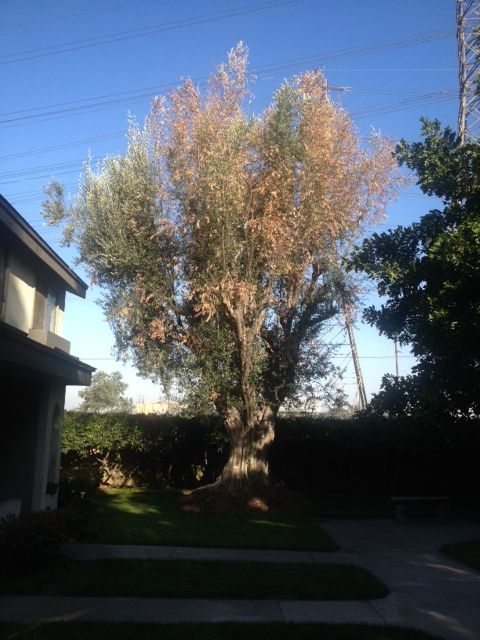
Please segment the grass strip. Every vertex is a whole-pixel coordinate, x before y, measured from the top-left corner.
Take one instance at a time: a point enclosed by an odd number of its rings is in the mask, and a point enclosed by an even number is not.
[[[441,552],[451,558],[475,570],[480,572],[480,540],[471,540],[462,542],[447,544],[440,547]]]
[[[440,638],[418,630],[384,626],[340,624],[297,624],[275,623],[258,624],[246,623],[190,624],[165,625],[117,623],[58,623],[39,623],[28,625],[0,624],[0,640],[81,640],[130,640],[137,637],[143,640],[246,640],[264,640],[269,637],[278,640],[359,640],[441,640]]]
[[[180,493],[174,491],[130,490],[107,489],[98,492],[92,499],[82,540],[88,542],[116,544],[163,545],[232,548],[243,548],[333,551],[338,549],[338,545],[319,527],[311,513],[301,512],[196,513],[183,510],[176,504]]]
[[[359,600],[385,597],[389,592],[386,586],[365,569],[349,565],[242,562],[200,561],[175,560],[171,561],[145,560],[107,560],[77,561],[59,558],[46,565],[22,574],[15,570],[0,573],[0,593],[12,595],[73,596],[119,596],[181,598],[301,599],[336,600]]]

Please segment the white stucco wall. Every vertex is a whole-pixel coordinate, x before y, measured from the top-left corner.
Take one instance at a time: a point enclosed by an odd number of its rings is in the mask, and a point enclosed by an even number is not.
[[[16,256],[11,254],[8,259],[7,270],[8,275],[6,280],[5,311],[5,322],[13,326],[26,333],[32,328],[35,302],[35,293],[37,277],[35,270],[30,267]],[[58,305],[55,308],[55,316],[50,330],[58,336],[63,336],[64,312]],[[59,346],[68,352],[70,348]],[[47,344],[46,338],[39,341]]]
[[[25,264],[14,255],[10,255],[7,263],[8,275],[6,285],[6,293],[5,322],[17,328],[22,331],[27,332],[32,327],[35,294],[35,287],[36,277],[34,271]]]
[[[56,509],[58,493],[46,494],[47,484],[49,480],[48,474],[52,456],[54,460],[54,482],[58,484],[61,452],[61,436],[63,421],[65,394],[65,385],[60,383],[56,384],[52,383],[45,391],[40,407],[36,446],[34,482],[32,500],[32,510],[36,511],[46,508]],[[59,413],[59,421],[56,425],[60,428],[57,436],[52,443],[55,412],[56,408]]]

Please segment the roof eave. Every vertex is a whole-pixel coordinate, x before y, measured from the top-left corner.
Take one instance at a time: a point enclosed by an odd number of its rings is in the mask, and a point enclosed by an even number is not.
[[[0,195],[0,221],[32,252],[65,283],[67,291],[80,297],[85,298],[88,286],[62,259],[43,239],[3,196]]]

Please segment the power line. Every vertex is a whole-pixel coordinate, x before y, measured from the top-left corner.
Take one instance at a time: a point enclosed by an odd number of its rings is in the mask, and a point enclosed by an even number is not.
[[[22,182],[49,178],[53,175],[58,176],[69,175],[73,173],[82,174],[82,168],[76,160],[74,163],[65,163],[65,166],[74,166],[75,168],[71,169],[59,170],[49,169],[51,170],[45,169],[46,173],[36,173],[32,172],[26,176],[21,178]],[[11,176],[11,179],[4,180],[3,178],[2,183],[3,185],[14,184],[18,182],[20,178]],[[93,161],[97,161],[94,158]]]
[[[124,99],[133,98],[141,98],[153,96],[157,91],[171,87],[179,83],[176,81],[151,86],[117,92],[112,92],[108,94],[50,104],[40,107],[31,107],[26,109],[0,113],[0,117],[16,116],[19,120],[27,115],[37,111],[44,111],[42,114],[32,114],[35,116],[46,116],[56,113],[56,111],[45,111],[49,109],[53,110],[63,107],[77,106],[86,108],[103,104],[110,104],[110,98],[122,97],[118,104],[123,103]],[[349,90],[357,93],[395,95],[407,95],[415,97],[422,97],[426,93],[412,90],[409,91],[393,89],[361,88],[356,87]],[[207,76],[195,78],[193,81],[202,84],[207,78]],[[258,73],[262,70],[262,65],[252,68],[252,73]],[[454,90],[439,90],[432,93],[432,95],[446,93]],[[345,88],[340,88],[329,86],[328,89],[333,90],[345,91]],[[94,103],[94,104],[81,105],[87,102]],[[11,120],[6,119],[2,122],[8,122]],[[108,99],[104,103],[103,99]]]
[[[381,115],[411,108],[421,105],[431,104],[451,100],[458,98],[456,92],[450,91],[432,92],[414,98],[410,98],[379,105],[373,105],[350,111],[351,116],[358,119],[375,115]]]
[[[256,4],[244,5],[234,9],[230,9],[198,15],[191,18],[171,21],[155,25],[128,30],[80,40],[63,43],[56,45],[17,52],[0,56],[0,65],[16,63],[78,50],[100,46],[108,44],[133,39],[202,24],[279,7],[284,5],[298,2],[300,0],[267,0]]]
[[[47,174],[39,175],[34,175],[31,177],[26,177],[23,181],[35,180],[46,177],[52,173],[56,175],[61,175],[75,172],[76,168],[72,171],[66,171],[58,172],[57,169],[66,168],[72,166],[78,168],[81,172],[82,168],[81,165],[86,163],[86,159],[68,162],[63,164],[53,165],[45,165],[37,168],[41,170],[49,171]],[[432,196],[425,194],[415,194],[398,192],[396,197],[402,197],[420,199],[424,200]],[[33,194],[38,193],[38,189],[35,188],[30,190],[15,193],[10,195],[10,197],[20,197]],[[18,172],[14,171],[10,172],[12,176],[5,177],[21,176],[36,173],[35,167],[27,170]],[[99,157],[93,157],[88,160],[92,163],[99,163],[104,157]],[[385,226],[389,222],[379,222],[368,226],[373,228],[379,226]],[[77,187],[74,183],[69,185],[63,185],[65,189],[72,189]],[[3,174],[0,174],[1,179]],[[13,180],[12,183],[18,180]],[[8,182],[3,183],[8,185]]]
[[[90,101],[92,103],[82,105],[74,103],[74,106],[57,109],[46,112],[8,118],[0,120],[0,129],[38,122],[46,122],[72,116],[96,112],[124,105],[138,104],[154,97],[155,93],[147,92],[147,93],[116,99],[92,102],[96,99],[85,99],[80,102]],[[427,94],[418,94],[416,97],[379,105],[370,105],[350,114],[360,118],[407,109],[423,104],[430,104],[455,98],[454,92],[447,91],[431,92]],[[156,86],[160,89],[172,88],[171,82]],[[330,90],[341,90],[335,87],[329,87]],[[263,99],[256,99],[257,104]],[[270,96],[263,98],[269,100]]]
[[[359,118],[391,112],[429,103],[452,99],[453,95],[452,91],[442,91],[414,95],[414,92],[405,92],[412,97],[380,105],[373,105],[352,111],[352,116]],[[48,178],[53,171],[56,175],[67,175],[81,170],[80,166],[83,160],[61,163],[30,168],[19,171],[6,172],[0,175],[5,184],[13,184],[23,177],[24,181]],[[121,132],[116,132],[59,145],[37,149],[32,152],[41,153],[47,150],[56,150],[82,144],[89,141],[104,140],[122,135]],[[27,156],[28,152],[12,154],[11,158]],[[24,197],[20,202],[24,203],[38,198],[29,199]],[[29,195],[33,191],[17,194],[21,197]],[[390,93],[394,90],[375,90],[379,92]],[[122,95],[135,93],[131,91],[113,95]],[[432,34],[424,34],[422,42],[427,36],[432,38]],[[262,67],[256,67],[266,69],[272,65],[262,65]],[[31,117],[42,117],[47,114],[39,114]],[[89,98],[79,102],[91,101],[95,99]],[[8,156],[4,156],[0,159],[10,158]],[[27,113],[30,109],[19,113]],[[416,42],[421,37],[417,35]],[[71,166],[76,168],[70,170]],[[438,36],[437,32],[433,36]]]
[[[45,171],[52,172],[81,166],[85,162],[85,158],[80,160],[69,161],[45,165],[41,165],[20,170],[12,170],[0,173],[0,180],[3,180],[14,177],[19,178],[31,176],[36,177],[35,174],[42,173]],[[91,161],[96,162],[99,158],[92,158]]]
[[[20,171],[11,171],[0,174],[0,177],[5,185],[17,183],[22,176],[24,182],[39,179],[48,178],[53,171],[56,175],[68,175],[77,171],[81,171],[81,166],[86,160],[77,160],[68,162],[28,168]],[[420,105],[431,104],[446,100],[451,100],[456,97],[449,92],[441,92],[438,98],[433,97],[434,94],[425,94],[424,98],[419,98],[415,101],[409,100],[402,100],[381,105],[366,107],[362,110],[358,109],[351,112],[351,117],[359,119],[374,115],[380,115],[412,108]],[[99,136],[90,139],[91,141],[112,138],[122,134],[118,134],[109,134],[105,136]],[[60,148],[79,145],[81,142],[64,145],[56,145]],[[417,195],[401,194],[406,197],[422,197]],[[100,158],[93,158],[94,163]],[[20,155],[28,155],[28,151]],[[75,169],[67,170],[71,167],[76,167]],[[41,173],[44,171],[48,173]]]
[[[179,84],[177,80],[153,86],[113,93],[87,98],[0,114],[0,126],[4,128],[16,124],[22,124],[34,121],[47,121],[66,114],[88,113],[107,108],[131,104],[151,98],[158,92]],[[321,64],[329,61],[361,56],[374,52],[377,53],[399,48],[411,46],[453,36],[454,32],[450,29],[437,32],[431,32],[398,39],[394,39],[353,47],[275,62],[251,67],[251,72],[261,79],[265,75],[282,72],[298,67],[305,67]],[[203,76],[192,79],[197,83],[202,83],[208,80],[207,76]]]
[[[33,155],[39,155],[54,151],[61,150],[90,143],[90,142],[105,141],[120,137],[125,137],[125,131],[110,133],[97,136],[89,137],[65,143],[55,145],[40,147],[27,151],[0,156],[0,161],[8,161],[25,157],[29,157]]]
[[[285,61],[268,65],[263,65],[263,72],[275,71],[278,68],[284,69],[300,65],[305,66],[311,65],[315,63],[336,62],[340,60],[351,59],[360,56],[372,53],[382,53],[386,51],[422,44],[436,40],[446,39],[454,36],[455,32],[450,27],[442,30],[433,32],[429,32],[371,43],[337,50],[320,54],[316,54],[299,58],[294,62]]]
[[[357,356],[361,359],[393,359],[393,356],[359,356],[361,355]],[[332,358],[350,357],[351,353],[346,353],[348,354],[333,355]],[[398,355],[398,358],[416,358],[416,356],[412,355]]]
[[[15,201],[15,205],[17,206],[29,203],[35,203],[39,204],[40,200],[45,198],[45,195],[41,189],[37,188],[29,191],[21,192],[19,193],[7,194],[10,201]],[[74,190],[77,188],[77,184],[65,184],[64,187],[65,190]],[[37,219],[32,222],[28,221],[31,224],[42,222],[42,220]]]
[[[9,161],[35,155],[42,155],[54,151],[61,150],[94,142],[105,141],[126,136],[125,130],[104,134],[97,136],[92,136],[60,144],[48,146],[39,147],[26,151],[0,156],[0,162]],[[419,92],[395,90],[359,89],[356,88],[351,91],[358,93],[375,93],[396,94],[405,93],[417,95],[419,97],[426,95]],[[410,197],[421,198],[426,197],[423,195],[410,194],[404,193],[400,193],[400,197]],[[440,96],[446,93],[446,91],[436,91],[434,93]],[[361,141],[369,141],[369,138],[361,137]],[[447,90],[448,92],[453,94],[453,91]]]
[[[158,3],[158,0],[141,0],[143,1],[133,3],[132,1],[122,5],[117,4],[114,6],[91,10],[86,12],[79,13],[60,16],[55,16],[48,18],[10,25],[4,27],[0,27],[0,31],[10,31],[16,29],[25,29],[25,27],[31,26],[39,24],[50,23],[54,21],[67,20],[74,18],[78,18],[91,15],[93,14],[104,13],[112,11],[118,12],[120,10],[126,9],[152,3]]]
[[[422,104],[430,104],[441,101],[454,99],[455,95],[450,95],[446,96],[442,93],[439,97],[435,99],[429,93],[424,100],[420,98],[415,102],[409,101],[410,102],[399,101],[376,106],[372,105],[362,110],[351,111],[351,116],[358,119],[364,118],[373,115],[380,115],[416,107]],[[4,181],[4,184],[11,184],[17,182],[19,177],[24,176],[24,181],[49,177],[51,171],[55,171],[57,175],[67,175],[75,171],[65,171],[57,172],[57,165],[45,165],[42,167],[34,167],[20,171],[13,170],[4,174],[0,174],[0,178],[4,178],[8,175],[14,179]],[[36,150],[36,153],[42,153],[46,150],[49,151],[82,145],[82,141],[78,141],[73,143],[68,143],[64,145],[57,145]],[[103,136],[99,136],[84,140],[84,142],[109,139],[123,135],[120,131],[118,134],[110,134]],[[85,159],[68,163],[72,166],[81,165]],[[28,152],[23,152],[20,154],[13,154],[17,157],[24,157],[32,154]],[[42,170],[48,170],[50,173],[34,175]],[[417,195],[401,194],[407,197],[421,197]],[[3,160],[9,157],[4,155]],[[95,158],[94,161],[98,160],[100,158]]]

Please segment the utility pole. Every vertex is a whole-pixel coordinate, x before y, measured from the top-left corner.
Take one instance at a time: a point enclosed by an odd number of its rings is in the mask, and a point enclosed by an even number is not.
[[[346,330],[348,335],[357,384],[359,399],[359,404],[361,411],[367,408],[367,399],[357,348],[353,328],[351,309],[347,303],[344,303],[343,308],[343,312]]]
[[[474,140],[479,138],[480,130],[480,88],[479,84],[480,56],[480,0],[456,0],[456,28],[458,55],[459,100],[458,129],[460,144],[464,144],[467,138]]]

